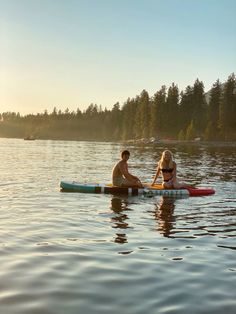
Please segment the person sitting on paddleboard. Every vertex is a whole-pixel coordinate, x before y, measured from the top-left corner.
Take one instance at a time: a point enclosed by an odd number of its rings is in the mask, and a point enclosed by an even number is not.
[[[112,183],[114,186],[127,187],[142,187],[142,184],[139,178],[129,173],[128,169],[128,165],[127,162],[130,156],[130,152],[128,150],[124,150],[121,154],[121,160],[114,165],[112,172]]]
[[[174,189],[178,189],[186,187],[186,185],[184,184],[180,184],[177,179],[176,175],[177,171],[177,167],[172,155],[171,151],[167,150],[164,150],[162,154],[160,161],[158,163],[156,173],[154,179],[152,183],[152,187],[155,184],[156,180],[160,173],[162,174],[162,178],[163,180],[162,184],[163,188],[169,189],[174,188]]]

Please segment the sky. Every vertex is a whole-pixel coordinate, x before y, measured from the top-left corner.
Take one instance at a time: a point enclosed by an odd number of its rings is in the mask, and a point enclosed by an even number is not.
[[[204,83],[205,91],[209,90],[217,79],[224,83],[232,72],[236,73],[236,0],[231,0],[0,0],[0,112],[18,112],[23,115],[41,113],[45,111],[52,112],[54,107],[63,111],[68,107],[70,111],[79,109],[83,111],[92,103],[111,109],[118,101],[122,107],[126,100],[140,94],[144,88],[152,97],[164,84],[168,87],[174,82],[182,90],[193,84],[197,78]]]

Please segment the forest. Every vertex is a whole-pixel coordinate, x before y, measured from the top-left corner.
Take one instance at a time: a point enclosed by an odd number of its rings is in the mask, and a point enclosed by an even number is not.
[[[206,141],[236,141],[236,80],[235,75],[233,72],[225,82],[216,81],[208,92],[204,92],[204,83],[197,78],[192,86],[188,85],[184,91],[180,91],[178,87],[174,82],[170,87],[163,86],[151,97],[145,89],[138,95],[132,98],[128,98],[126,102],[121,106],[118,102],[113,105],[112,109],[102,108],[102,105],[90,104],[86,110],[82,111],[78,108],[76,111],[72,111],[68,108],[62,111],[55,107],[51,113],[46,110],[42,113],[34,114],[30,114],[22,116],[19,112],[4,112],[0,113],[0,137],[15,138],[25,138],[30,136],[37,139],[80,140],[107,141],[122,141],[146,139],[152,138],[159,139],[170,139],[184,141],[189,141],[197,138]]]

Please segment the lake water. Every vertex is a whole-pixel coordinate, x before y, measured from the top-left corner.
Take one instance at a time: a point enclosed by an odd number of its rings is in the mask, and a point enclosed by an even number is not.
[[[28,141],[13,139],[0,139],[0,267],[0,313],[7,314],[88,314],[121,313],[128,314],[177,313],[186,314],[193,313],[236,314],[236,145],[188,145],[124,146],[123,144],[67,141]],[[110,170],[119,158],[120,151],[126,148],[132,153],[129,163],[130,171],[145,181],[150,181],[154,174],[157,161],[165,147],[173,151],[178,167],[178,175],[181,181],[200,186],[214,187],[216,194],[212,196],[186,198],[140,197],[115,197],[110,195],[69,193],[60,193],[59,184],[61,179],[94,182],[110,182]]]

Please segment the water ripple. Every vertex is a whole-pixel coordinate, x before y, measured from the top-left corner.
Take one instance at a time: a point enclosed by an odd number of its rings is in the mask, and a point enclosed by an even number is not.
[[[109,143],[51,141],[33,141],[29,143],[25,141],[12,139],[0,139],[0,148],[5,153],[0,156],[1,189],[0,198],[0,251],[1,255],[0,284],[0,303],[1,313],[8,314],[72,314],[83,313],[96,314],[113,313],[140,314],[147,313],[152,314],[225,313],[234,314],[236,306],[235,295],[236,265],[235,247],[236,229],[236,199],[235,170],[227,165],[235,165],[236,155],[235,147],[225,146],[174,146],[168,147],[174,152],[181,180],[193,184],[204,186],[213,186],[216,190],[216,195],[209,197],[183,198],[153,197],[113,197],[109,195],[94,195],[59,192],[59,183],[62,179],[92,182],[110,182],[110,170],[119,157],[120,151],[126,147],[122,144]],[[150,181],[164,146],[133,146],[129,147],[131,152],[130,169],[145,181]]]

